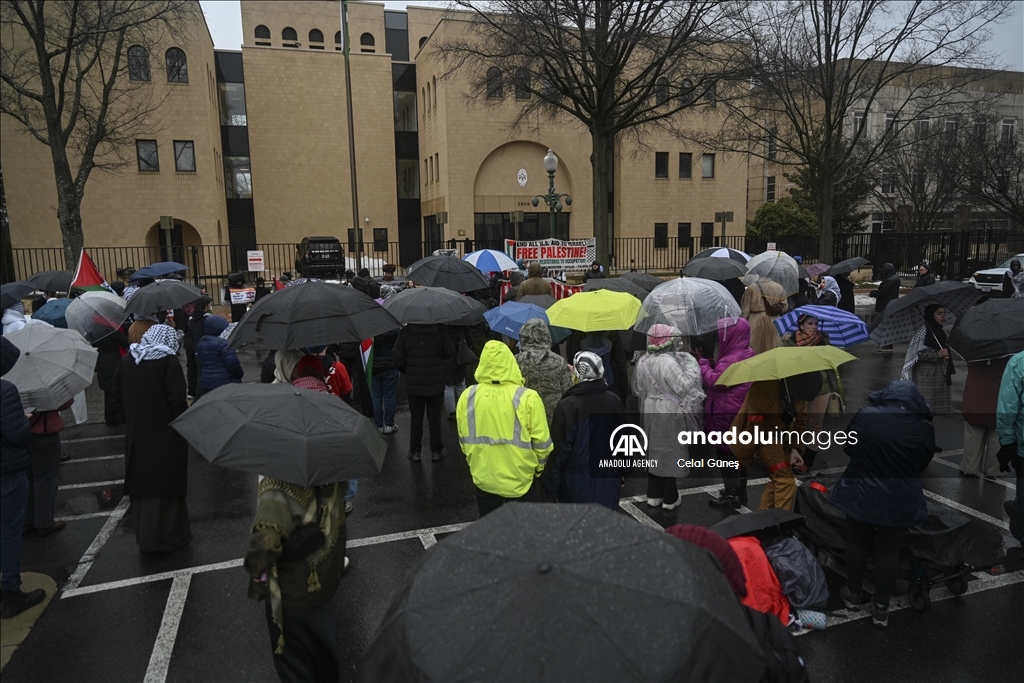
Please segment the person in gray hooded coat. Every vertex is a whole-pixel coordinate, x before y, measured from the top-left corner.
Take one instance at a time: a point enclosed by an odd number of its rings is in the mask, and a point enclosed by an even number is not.
[[[551,425],[555,408],[565,392],[572,386],[572,377],[568,365],[562,357],[551,350],[552,341],[548,325],[543,319],[536,318],[527,321],[520,330],[519,351],[516,358],[527,388],[537,391],[542,398],[549,426]]]

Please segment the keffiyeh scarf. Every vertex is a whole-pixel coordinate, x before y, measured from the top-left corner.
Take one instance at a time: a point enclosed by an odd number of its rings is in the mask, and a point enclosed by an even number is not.
[[[146,360],[155,360],[176,354],[178,345],[176,331],[172,328],[163,324],[157,324],[147,330],[139,343],[132,344],[129,349],[137,365]]]

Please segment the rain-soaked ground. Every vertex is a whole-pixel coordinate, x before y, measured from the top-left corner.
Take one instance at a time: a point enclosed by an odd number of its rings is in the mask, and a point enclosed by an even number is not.
[[[81,508],[105,488],[118,492],[123,473],[123,430],[102,426],[102,395],[90,389],[91,422],[66,429],[63,442],[72,459],[62,465],[58,514],[68,521],[66,530],[46,538],[25,538],[23,568],[52,575],[62,587],[3,672],[4,681],[276,681],[262,607],[246,599],[246,576],[240,565],[254,508],[256,477],[213,467],[197,456],[190,462],[188,503],[194,539],[188,547],[159,558],[139,554],[126,504]],[[956,472],[962,446],[962,420],[955,414],[936,418],[938,442],[943,449],[926,472],[925,486],[932,501],[953,507],[971,518],[975,532],[967,594],[955,597],[941,584],[931,591],[931,609],[922,613],[909,608],[905,596],[896,598],[888,630],[873,629],[869,620],[846,613],[833,596],[828,630],[800,635],[799,642],[813,681],[1017,681],[1024,668],[1021,629],[1024,619],[1024,552],[1008,534],[1001,503],[1015,494],[1010,477],[994,481],[960,478]],[[459,452],[453,423],[443,422],[448,459],[413,464],[405,458],[410,416],[402,403],[382,475],[361,482],[354,512],[348,519],[350,569],[334,602],[347,680],[354,680],[356,663],[406,572],[432,545],[478,517],[467,465]],[[643,479],[630,480],[623,492],[622,510],[642,523],[662,527],[681,522],[710,525],[728,514],[708,507],[709,487],[719,482],[713,473],[697,471],[682,483],[685,504],[671,512],[649,509],[641,499]],[[843,372],[850,415],[874,391],[899,375],[903,349],[887,358],[863,343],[853,351],[860,358]],[[820,469],[841,469],[847,458],[835,446],[819,458]],[[242,353],[247,380],[258,380],[256,352]],[[834,594],[842,583],[841,566],[829,562],[826,572]],[[956,411],[966,374],[962,365],[953,380]],[[751,487],[751,505],[754,509],[763,486]],[[843,427],[849,416],[826,423],[835,430]],[[670,629],[673,624],[649,623],[649,630]]]

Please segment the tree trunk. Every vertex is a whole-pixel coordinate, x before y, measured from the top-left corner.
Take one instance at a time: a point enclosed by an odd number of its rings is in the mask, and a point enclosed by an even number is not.
[[[821,185],[821,198],[820,235],[818,260],[827,263],[834,263],[833,248],[832,221],[833,207],[833,187],[831,179],[823,178]]]
[[[81,214],[81,197],[77,192],[76,187],[66,155],[63,149],[57,150],[51,146],[58,199],[58,218],[61,229],[65,261],[65,269],[73,272],[76,268],[84,243]]]
[[[595,258],[610,271],[611,265],[612,243],[610,194],[612,190],[612,180],[614,169],[614,151],[615,135],[592,131],[592,139],[593,151],[591,156],[593,176],[593,201],[595,249]]]

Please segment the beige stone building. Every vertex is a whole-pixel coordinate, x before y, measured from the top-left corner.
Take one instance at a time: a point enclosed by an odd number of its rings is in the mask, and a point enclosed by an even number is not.
[[[152,89],[169,94],[152,125],[159,163],[154,169],[143,156],[152,154],[151,142],[142,142],[139,160],[116,174],[96,173],[90,179],[82,212],[88,248],[199,244],[203,270],[221,273],[243,266],[246,249],[265,248],[270,274],[291,268],[295,242],[308,235],[333,235],[355,247],[340,6],[334,0],[241,1],[243,41],[240,51],[216,51],[200,17],[188,43],[177,47],[188,57],[188,82],[165,82],[163,54],[150,55]],[[515,88],[507,82],[500,97],[467,104],[467,83],[457,75],[446,80],[433,45],[468,25],[437,9],[410,7],[404,12],[386,11],[382,3],[350,2],[349,25],[359,227],[364,255],[405,265],[436,247],[500,246],[503,239],[584,238],[593,236],[590,136],[574,119],[535,121],[511,130],[517,107]],[[616,160],[614,229],[617,269],[678,263],[685,247],[711,245],[722,232],[714,214],[733,211],[735,221],[724,226],[728,235],[743,235],[748,159],[699,148],[658,129],[645,132],[643,150],[622,142]],[[14,121],[2,117],[2,157],[14,248],[61,246],[48,149],[17,131]],[[543,159],[549,147],[560,157],[555,187],[575,200],[562,211],[552,235],[546,204],[534,207],[530,200],[549,189]],[[175,141],[194,142],[195,171],[175,168]],[[682,126],[712,126],[720,113],[709,104],[694,109]],[[158,229],[161,216],[174,216],[174,234]],[[521,224],[510,221],[514,211],[525,212]]]

